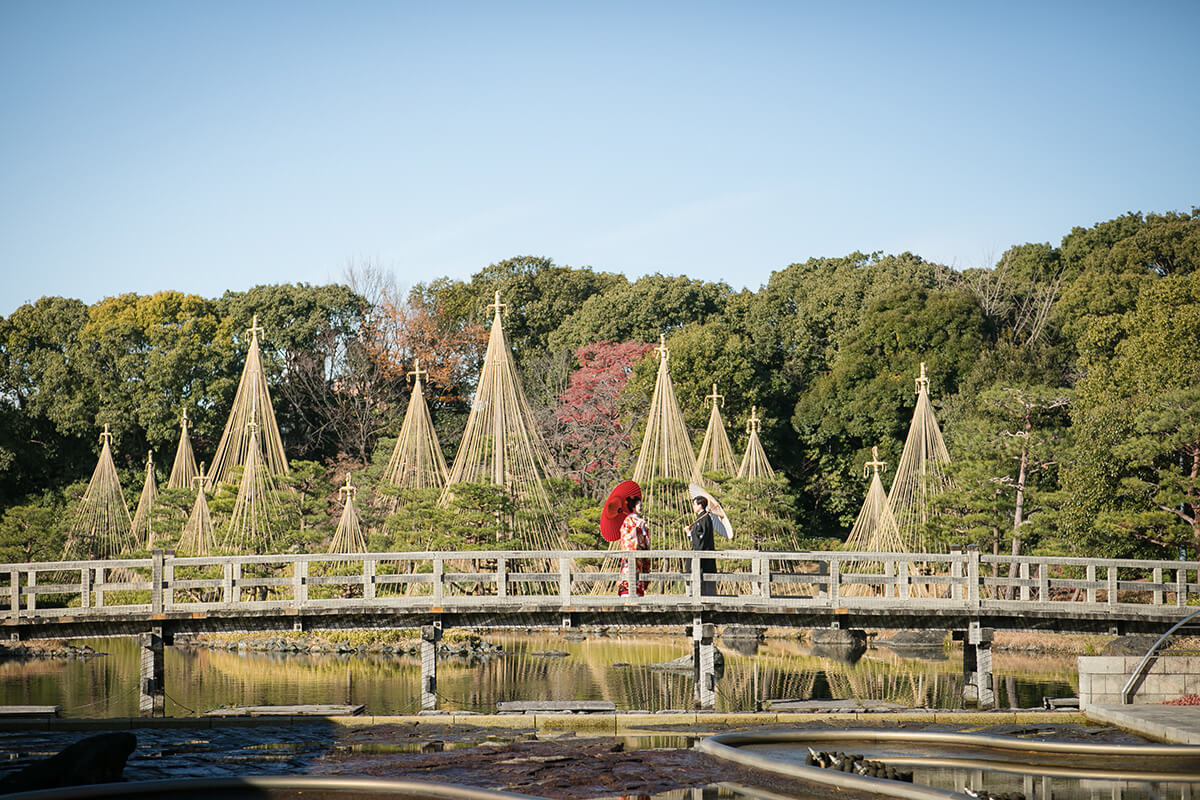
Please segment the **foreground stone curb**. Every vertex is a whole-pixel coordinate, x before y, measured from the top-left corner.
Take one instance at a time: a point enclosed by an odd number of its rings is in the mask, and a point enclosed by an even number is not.
[[[840,721],[872,722],[883,724],[912,721],[974,725],[1034,724],[1083,724],[1087,720],[1079,712],[1051,711],[1002,711],[994,712],[906,710],[883,712],[749,712],[731,713],[709,712],[557,714],[497,714],[453,713],[418,715],[344,716],[276,716],[129,718],[65,718],[0,720],[0,731],[52,731],[127,730],[142,728],[214,728],[306,725],[324,723],[350,728],[391,725],[465,726],[502,729],[525,729],[585,733],[600,736],[642,731],[657,732],[668,726],[692,726],[698,736],[706,730],[734,726],[796,725]]]

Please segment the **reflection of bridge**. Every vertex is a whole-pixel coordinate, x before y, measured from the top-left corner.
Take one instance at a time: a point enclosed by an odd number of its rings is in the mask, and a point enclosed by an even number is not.
[[[151,558],[0,565],[0,615],[11,638],[63,638],[140,635],[143,643],[144,701],[153,709],[156,683],[161,687],[162,645],[178,633],[285,630],[421,628],[423,640],[423,694],[430,708],[434,704],[435,643],[442,627],[569,627],[577,625],[692,625],[698,665],[697,696],[703,707],[713,703],[712,642],[714,623],[791,627],[955,629],[964,633],[964,666],[984,705],[990,701],[990,629],[1077,632],[1161,631],[1187,614],[1188,598],[1200,595],[1200,562],[990,556],[972,549],[949,554],[721,551],[716,574],[701,575],[699,554],[688,551],[639,552],[661,568],[638,577],[651,582],[645,598],[621,598],[605,593],[620,576],[623,553],[587,551],[506,551],[182,557],[156,550]],[[719,582],[720,596],[701,596],[702,578]],[[842,572],[851,562],[859,572]]]

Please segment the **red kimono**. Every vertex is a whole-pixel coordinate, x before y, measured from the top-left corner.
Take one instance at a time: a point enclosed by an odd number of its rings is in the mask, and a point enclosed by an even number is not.
[[[620,545],[622,550],[649,550],[648,531],[644,519],[635,512],[631,512],[624,520],[621,526]],[[628,562],[623,558],[621,572],[627,579],[618,583],[618,594],[623,597],[629,593],[629,576],[630,572]],[[639,559],[635,561],[639,576],[649,571],[650,567],[649,559]],[[635,587],[637,597],[643,597],[648,581],[638,580]]]

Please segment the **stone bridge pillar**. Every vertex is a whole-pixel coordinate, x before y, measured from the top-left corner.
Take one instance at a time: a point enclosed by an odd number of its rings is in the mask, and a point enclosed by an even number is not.
[[[994,632],[993,628],[985,628],[972,621],[963,638],[963,652],[964,700],[976,700],[980,709],[989,709],[995,707],[995,698],[993,686],[993,675],[991,646]]]
[[[164,641],[160,629],[152,632],[139,634],[140,651],[139,714],[144,717],[161,717],[165,715],[164,654]]]
[[[437,699],[436,693],[437,687],[437,646],[442,634],[442,630],[439,626],[427,625],[421,627],[421,711],[436,711]]]
[[[703,623],[698,620],[693,623],[693,668],[695,692],[695,699],[701,709],[710,710],[715,709],[715,689],[716,683],[714,625],[710,623]]]

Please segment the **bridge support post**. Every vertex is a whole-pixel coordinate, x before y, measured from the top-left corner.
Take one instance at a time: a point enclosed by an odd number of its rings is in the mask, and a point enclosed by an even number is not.
[[[696,621],[693,625],[693,670],[696,701],[700,709],[709,710],[715,709],[715,685],[716,681],[715,666],[714,624]]]
[[[980,709],[989,709],[995,706],[991,647],[994,631],[990,628],[982,628],[978,622],[971,622],[964,638],[963,651],[964,699],[976,701]]]
[[[437,646],[442,634],[441,628],[434,625],[427,625],[421,627],[421,711],[432,711],[436,709],[437,671]]]
[[[144,717],[161,717],[165,715],[164,656],[164,641],[160,631],[139,634],[140,656],[139,697],[139,714]]]

